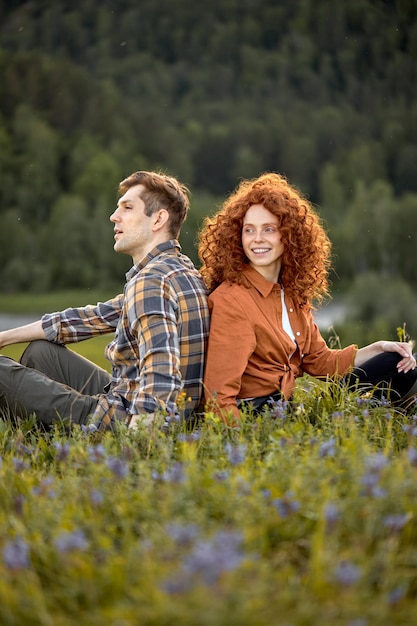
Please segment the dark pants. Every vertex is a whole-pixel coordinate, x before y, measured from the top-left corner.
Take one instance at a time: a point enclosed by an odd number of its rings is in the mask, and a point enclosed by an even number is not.
[[[402,358],[398,353],[384,352],[368,360],[360,367],[355,367],[351,373],[344,378],[344,382],[350,387],[357,388],[364,391],[372,391],[374,396],[387,399],[395,403],[400,403],[408,399],[417,394],[417,368],[405,373],[399,373],[397,369],[397,364]]]
[[[372,396],[380,399],[384,398],[395,404],[401,404],[417,395],[417,368],[406,373],[399,373],[396,366],[402,357],[397,353],[384,352],[368,360],[360,367],[355,367],[352,372],[345,376],[342,380],[342,384],[352,389],[357,389],[363,392],[372,391]],[[252,409],[254,414],[259,414],[266,408],[271,408],[271,404],[281,398],[281,393],[277,392],[268,396],[259,397],[246,402]],[[240,401],[237,405],[241,408],[245,401]]]
[[[18,363],[10,358],[0,355],[0,410],[14,417],[26,417],[34,412],[39,423],[48,426],[63,420],[67,423],[85,424],[88,420],[88,416],[93,413],[97,404],[97,395],[103,393],[104,387],[109,383],[111,378],[109,373],[71,350],[59,345],[39,339],[29,344]]]

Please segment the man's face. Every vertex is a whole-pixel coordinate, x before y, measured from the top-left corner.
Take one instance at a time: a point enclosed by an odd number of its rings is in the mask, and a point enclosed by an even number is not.
[[[154,216],[149,217],[145,215],[145,205],[140,196],[144,189],[143,185],[138,184],[128,189],[123,196],[120,197],[116,209],[110,217],[110,221],[114,223],[114,250],[131,256],[135,264],[142,259],[153,245],[153,234]]]

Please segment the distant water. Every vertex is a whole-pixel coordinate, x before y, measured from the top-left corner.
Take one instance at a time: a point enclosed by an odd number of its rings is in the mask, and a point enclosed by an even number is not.
[[[19,326],[27,324],[40,319],[41,315],[37,314],[28,315],[22,314],[18,314],[0,313],[0,331]]]
[[[339,322],[343,321],[346,315],[346,307],[342,303],[330,302],[330,303],[314,312],[313,313],[314,318],[316,323],[321,330],[326,330],[330,327]]]
[[[342,304],[332,302],[314,312],[314,316],[316,323],[320,329],[325,330],[336,323],[341,322],[345,316],[345,306]],[[0,331],[30,323],[37,320],[41,317],[40,314],[24,315],[26,314],[18,314],[0,313]]]

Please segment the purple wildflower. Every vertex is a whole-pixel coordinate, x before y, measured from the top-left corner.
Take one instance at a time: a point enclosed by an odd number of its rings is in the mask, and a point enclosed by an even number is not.
[[[64,531],[55,539],[54,543],[57,550],[61,553],[67,553],[73,551],[78,550],[82,551],[88,548],[89,543],[83,531],[81,530],[76,530],[72,532]]]
[[[285,420],[287,416],[288,401],[281,399],[275,400],[271,399],[267,401],[270,406],[270,414],[272,418],[276,419]]]
[[[97,431],[97,428],[94,423],[93,425],[92,423],[87,425],[82,424],[81,427],[82,432],[86,435],[93,434]]]
[[[356,583],[359,579],[361,575],[360,569],[355,565],[349,561],[343,559],[336,568],[335,573],[335,579],[341,586],[348,587]]]
[[[92,489],[90,492],[90,501],[93,506],[98,506],[102,504],[104,500],[104,496],[103,496],[102,492],[96,489]]]
[[[400,532],[409,520],[410,516],[407,512],[402,514],[392,514],[385,517],[383,521],[383,524],[386,528],[394,533]]]
[[[191,524],[185,525],[177,523],[171,523],[166,526],[166,530],[167,534],[174,542],[180,546],[186,546],[191,544],[197,537],[199,532],[199,528],[197,524]]]
[[[238,465],[243,464],[245,460],[247,446],[243,444],[239,445],[234,445],[229,442],[225,443],[225,448],[228,458],[231,465]]]
[[[17,457],[13,457],[12,461],[13,461],[14,468],[16,473],[20,473],[29,467],[29,464],[22,459]]]
[[[189,555],[184,561],[183,569],[185,573],[193,577],[196,575],[201,577],[205,583],[209,585],[215,583],[222,573],[236,569],[241,563],[243,559],[243,554],[241,549],[242,537],[240,533],[229,531],[219,531],[214,537],[208,540],[197,542]]]
[[[377,453],[370,456],[366,459],[366,465],[370,472],[380,473],[382,470],[389,465],[389,461],[387,457],[382,453]]]
[[[407,452],[409,461],[410,463],[413,467],[417,467],[417,449],[413,447],[409,447]]]
[[[116,457],[108,458],[107,465],[112,472],[118,479],[123,479],[127,477],[129,473],[129,468],[127,463],[121,459]]]
[[[52,476],[48,476],[41,480],[41,481],[38,485],[32,488],[32,493],[38,496],[47,495],[51,498],[54,498],[56,496],[56,492],[52,489],[49,488],[54,484],[54,480]]]
[[[201,435],[199,431],[194,431],[190,433],[180,433],[177,438],[179,442],[186,443],[191,443],[195,442],[199,440]]]
[[[394,605],[401,601],[405,596],[407,592],[407,590],[405,586],[400,586],[391,590],[388,597],[388,601],[390,605]]]
[[[68,458],[70,451],[70,444],[67,442],[63,444],[59,442],[55,442],[54,445],[56,452],[56,453],[55,457],[58,462],[62,462]]]
[[[297,512],[300,508],[300,502],[293,500],[293,496],[292,492],[288,492],[281,498],[275,498],[272,500],[272,504],[276,509],[282,518],[286,518]]]
[[[327,503],[324,508],[324,516],[328,530],[332,530],[339,520],[340,518],[340,514],[337,506],[333,503]]]
[[[26,569],[30,566],[29,546],[22,537],[17,537],[17,538],[6,543],[3,549],[3,559],[4,563],[8,569],[15,571]]]
[[[322,443],[319,449],[319,457],[323,458],[324,457],[333,457],[335,456],[336,448],[336,439],[333,437],[328,440]]]
[[[103,445],[99,444],[95,446],[89,446],[88,449],[89,456],[90,460],[94,463],[98,463],[102,461],[106,456],[106,451]]]
[[[414,424],[407,424],[402,426],[402,430],[408,435],[413,437],[417,436],[417,426]]]

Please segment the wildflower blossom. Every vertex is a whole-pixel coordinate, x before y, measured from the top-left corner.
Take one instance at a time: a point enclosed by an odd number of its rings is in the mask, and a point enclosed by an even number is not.
[[[285,420],[287,417],[288,401],[281,399],[276,400],[270,399],[268,403],[270,407],[270,414],[272,418],[276,419]]]
[[[186,443],[192,443],[198,441],[200,438],[200,432],[196,431],[194,431],[190,433],[181,433],[179,434],[177,439],[179,442]]]
[[[116,457],[108,458],[107,465],[112,472],[118,479],[122,479],[126,478],[129,472],[129,468],[126,462],[121,459]]]
[[[63,444],[57,441],[55,442],[54,443],[54,447],[56,451],[55,459],[59,462],[62,462],[68,458],[70,451],[70,445],[67,441]]]
[[[82,530],[76,530],[71,532],[65,531],[63,532],[55,539],[54,543],[57,550],[61,553],[67,553],[76,550],[82,551],[88,548],[89,543]]]
[[[199,528],[197,524],[187,524],[187,525],[176,523],[169,523],[166,527],[166,531],[168,536],[177,544],[181,546],[186,546],[191,544],[197,537],[199,533]]]
[[[92,423],[87,425],[82,424],[81,427],[82,432],[86,435],[94,434],[97,430],[97,427],[95,426],[96,425]]]
[[[164,472],[162,473],[152,472],[152,477],[156,480],[163,482],[172,483],[180,483],[184,482],[186,477],[184,471],[182,463],[178,462],[175,463]]]
[[[400,586],[391,590],[388,596],[388,601],[390,605],[394,605],[401,601],[405,596],[407,592],[407,590],[405,586]]]
[[[385,517],[383,521],[383,525],[389,530],[393,532],[400,532],[409,520],[410,516],[407,512],[402,514],[392,514]]]
[[[340,513],[337,506],[333,503],[327,503],[324,508],[324,517],[328,530],[332,530],[340,518]]]
[[[16,571],[26,569],[30,566],[29,547],[28,545],[22,537],[17,537],[17,538],[6,543],[3,549],[3,560],[6,567],[11,570]]]
[[[96,489],[91,489],[90,494],[90,501],[92,505],[97,506],[101,505],[104,501],[104,497],[102,492]]]
[[[89,459],[94,463],[98,463],[102,461],[105,457],[106,455],[106,451],[103,445],[99,444],[95,446],[90,446],[88,447]]]
[[[48,476],[41,480],[38,486],[33,487],[32,492],[35,495],[39,496],[43,495],[47,495],[51,498],[54,498],[56,496],[56,492],[52,489],[49,488],[54,484],[54,480],[52,476]]]
[[[352,585],[356,583],[359,579],[361,575],[360,569],[355,565],[349,561],[343,559],[337,566],[335,570],[335,580],[342,586],[347,587]]]
[[[417,467],[417,449],[413,447],[409,447],[407,452],[409,461],[410,463],[413,467]]]
[[[292,499],[294,494],[291,492],[287,492],[283,498],[275,498],[272,500],[272,504],[277,510],[282,518],[286,518],[297,512],[300,508],[300,503]]]
[[[246,450],[247,449],[246,445],[240,444],[242,445],[234,445],[229,442],[225,443],[225,448],[228,458],[231,465],[239,465],[245,462]]]
[[[22,459],[14,456],[12,460],[14,467],[16,473],[20,473],[25,470],[29,468],[29,464]]]
[[[336,439],[333,437],[328,440],[322,443],[319,449],[319,457],[323,458],[324,457],[334,457],[336,452]]]

